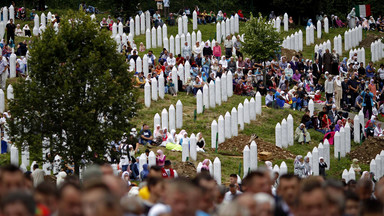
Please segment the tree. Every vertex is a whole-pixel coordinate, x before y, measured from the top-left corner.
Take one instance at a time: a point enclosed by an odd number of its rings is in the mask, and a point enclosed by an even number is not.
[[[259,62],[267,60],[274,57],[276,53],[279,49],[282,41],[282,37],[280,33],[276,31],[272,23],[268,23],[268,22],[264,16],[263,18],[260,12],[258,17],[255,17],[251,14],[250,20],[245,24],[245,28],[244,41],[242,51],[246,54],[254,59]]]
[[[77,173],[79,166],[86,162],[98,162],[104,160],[104,156],[109,150],[109,142],[119,139],[130,127],[129,119],[133,117],[136,111],[137,94],[132,84],[133,76],[128,71],[128,67],[123,56],[116,52],[117,45],[106,31],[100,31],[98,25],[82,12],[75,13],[71,12],[63,18],[58,33],[50,25],[40,38],[35,38],[30,47],[30,57],[28,61],[29,75],[30,79],[18,81],[14,87],[14,99],[10,103],[13,120],[9,125],[12,141],[22,148],[29,147],[30,151],[36,148],[41,156],[42,140],[48,139],[51,152],[58,154],[68,163],[74,162]]]

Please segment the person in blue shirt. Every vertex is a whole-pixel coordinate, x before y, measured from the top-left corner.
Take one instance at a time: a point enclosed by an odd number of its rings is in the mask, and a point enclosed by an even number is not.
[[[375,70],[373,66],[373,62],[371,60],[366,68],[366,77],[373,78],[375,75]]]
[[[147,144],[151,144],[153,139],[153,137],[148,125],[146,124],[144,124],[142,130],[140,132],[140,144],[146,145]]]
[[[361,95],[363,100],[362,104],[364,116],[365,116],[367,112],[368,110],[368,119],[371,119],[372,114],[373,100],[373,94],[369,91],[368,87],[366,90],[361,93]]]

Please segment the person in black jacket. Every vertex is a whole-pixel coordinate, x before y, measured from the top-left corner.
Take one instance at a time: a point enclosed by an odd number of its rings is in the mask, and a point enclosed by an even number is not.
[[[211,57],[213,52],[212,49],[208,44],[208,41],[207,43],[206,41],[205,46],[203,49],[203,56],[209,56],[210,59]]]
[[[320,157],[319,160],[319,175],[323,176],[324,178],[326,175],[325,170],[327,167],[327,166],[326,162],[325,162],[323,157]]]

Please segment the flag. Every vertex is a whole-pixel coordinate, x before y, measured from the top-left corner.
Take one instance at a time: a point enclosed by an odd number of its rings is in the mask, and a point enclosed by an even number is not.
[[[357,18],[358,17],[363,17],[361,18],[369,17],[371,14],[371,10],[370,5],[357,5],[356,7],[355,5],[355,10]]]

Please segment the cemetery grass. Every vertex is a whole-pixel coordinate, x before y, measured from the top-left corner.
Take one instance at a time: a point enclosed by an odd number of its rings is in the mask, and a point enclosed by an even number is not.
[[[177,129],[177,133],[182,129],[187,130],[189,137],[192,133],[196,134],[201,131],[206,142],[206,153],[198,153],[197,161],[190,161],[197,167],[198,163],[207,158],[213,161],[215,157],[219,158],[222,164],[222,182],[226,183],[230,174],[235,173],[239,174],[239,166],[241,167],[240,173],[243,173],[242,162],[242,151],[222,151],[219,149],[217,153],[215,148],[211,149],[211,134],[210,127],[213,120],[217,120],[219,116],[231,111],[233,107],[237,108],[238,104],[243,102],[246,98],[251,99],[249,97],[234,95],[220,105],[213,109],[205,109],[205,113],[197,115],[196,121],[194,121],[194,111],[196,107],[196,98],[181,91],[176,98],[166,94],[164,100],[158,100],[157,102],[151,101],[151,107],[147,108],[143,106],[138,112],[136,117],[131,121],[139,131],[143,123],[148,124],[150,129],[153,130],[153,117],[157,112],[161,117],[161,112],[164,108],[168,110],[171,104],[175,105],[178,99],[183,103],[183,128]],[[246,135],[250,137],[254,133],[265,142],[275,144],[275,125],[290,114],[294,117],[294,131],[300,123],[303,112],[289,109],[278,110],[269,108],[263,106],[261,116],[258,115],[256,121],[251,121],[251,124],[244,124],[244,131],[239,131],[239,135]],[[321,142],[324,135],[310,128],[311,140],[310,144],[301,145],[296,140],[294,145],[287,148],[288,151],[295,155],[305,155]],[[330,154],[331,158],[331,168],[327,173],[329,177],[340,179],[343,169],[349,169],[352,159],[347,157],[343,158],[339,161],[333,157],[333,146],[331,146]],[[181,163],[181,152],[173,152],[160,147],[164,151],[168,158],[175,163]],[[293,159],[289,159],[273,158],[272,163],[280,165],[282,161],[286,162],[289,172],[293,172]],[[141,90],[138,104],[144,104],[143,91]],[[362,169],[369,170],[369,165],[361,164]],[[145,147],[140,146],[141,153],[145,151]],[[352,143],[352,150],[359,144]],[[150,150],[156,151],[159,147],[155,147]],[[265,162],[259,161],[259,166]]]

